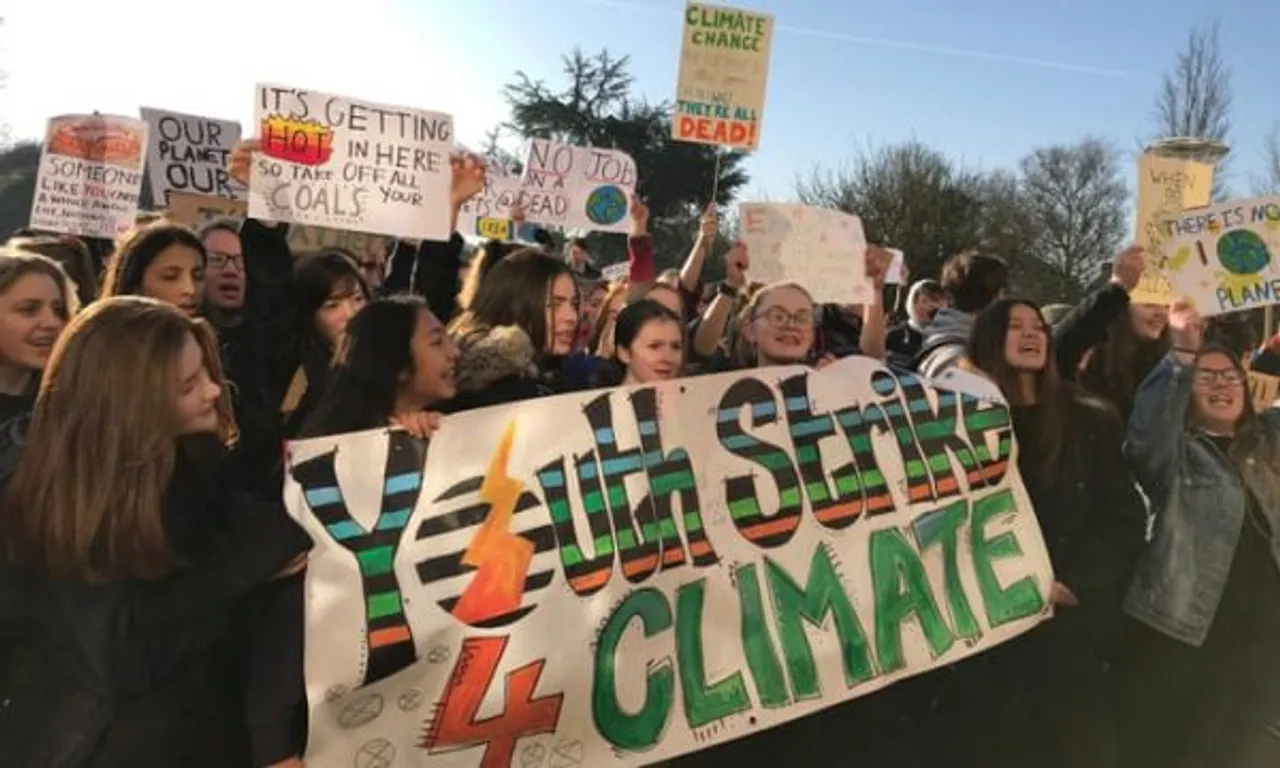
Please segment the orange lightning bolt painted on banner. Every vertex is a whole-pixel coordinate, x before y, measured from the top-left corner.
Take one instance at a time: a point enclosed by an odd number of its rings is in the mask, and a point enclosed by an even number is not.
[[[510,530],[517,503],[524,488],[523,483],[508,476],[508,465],[517,424],[513,421],[508,424],[493,456],[479,492],[479,498],[489,505],[489,511],[463,556],[463,563],[477,569],[475,575],[460,597],[452,612],[458,620],[474,625],[519,609],[523,599],[525,581],[534,552],[534,544]]]

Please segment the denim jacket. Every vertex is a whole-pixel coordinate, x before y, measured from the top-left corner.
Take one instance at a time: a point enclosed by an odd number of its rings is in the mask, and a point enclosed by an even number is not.
[[[1152,539],[1137,565],[1125,603],[1125,612],[1155,629],[1198,648],[1206,640],[1224,591],[1247,511],[1246,487],[1256,496],[1273,532],[1280,531],[1280,501],[1264,474],[1263,457],[1249,457],[1239,473],[1221,449],[1187,423],[1186,415],[1190,400],[1194,370],[1171,353],[1154,368],[1136,393],[1125,449],[1131,468],[1152,504],[1155,517]],[[1272,409],[1259,414],[1261,428],[1272,440],[1280,433],[1280,412]],[[1270,549],[1280,568],[1280,537],[1273,533]]]

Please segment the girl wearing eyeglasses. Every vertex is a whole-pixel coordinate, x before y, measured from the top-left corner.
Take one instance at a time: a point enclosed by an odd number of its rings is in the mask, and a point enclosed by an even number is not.
[[[1280,630],[1280,415],[1274,408],[1256,414],[1249,398],[1245,371],[1234,354],[1204,343],[1203,321],[1189,303],[1177,303],[1169,314],[1173,347],[1137,391],[1125,451],[1155,513],[1153,536],[1137,567],[1124,607],[1131,621],[1124,711],[1128,720],[1125,765],[1196,766],[1241,766],[1280,765],[1280,696],[1280,658],[1275,649]]]
[[[760,289],[745,306],[740,317],[733,362],[735,368],[804,364],[811,362],[817,335],[818,309],[808,289],[796,282],[778,282]],[[873,285],[872,298],[863,308],[863,328],[860,341],[861,355],[884,359],[885,319],[881,298],[886,268],[893,256],[883,249],[871,245],[866,254],[867,274]],[[818,368],[832,362],[835,358],[825,357],[817,362]]]

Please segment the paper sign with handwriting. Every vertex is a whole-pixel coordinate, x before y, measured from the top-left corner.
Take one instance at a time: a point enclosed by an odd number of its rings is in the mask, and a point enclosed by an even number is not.
[[[338,230],[307,226],[290,226],[288,236],[289,246],[294,257],[298,258],[318,252],[325,248],[340,248],[350,253],[360,265],[380,264],[385,265],[394,241],[390,238],[364,232],[345,230]]]
[[[1165,218],[1162,227],[1167,234],[1162,247],[1165,271],[1177,294],[1193,301],[1200,314],[1208,316],[1251,309],[1280,303],[1280,196],[1234,200]]]
[[[255,127],[262,147],[251,166],[250,216],[262,219],[418,239],[447,240],[450,235],[451,154],[453,138],[452,117],[438,113],[379,104],[312,91],[272,85],[259,85],[256,90]]]
[[[535,138],[527,144],[519,199],[528,221],[537,224],[575,230],[626,233],[629,229],[629,203],[637,181],[636,164],[628,154],[618,150],[581,147]]]
[[[189,115],[143,107],[140,111],[142,118],[147,121],[150,131],[147,165],[154,206],[158,208],[171,208],[172,193],[183,193],[240,200],[245,199],[247,191],[243,186],[231,179],[227,170],[231,151],[240,138],[241,128],[237,122]]]
[[[818,302],[857,303],[868,301],[873,295],[873,285],[867,277],[865,264],[866,244],[861,222],[858,217],[838,211],[795,204],[745,203],[740,206],[741,238],[750,251],[752,279],[768,283],[779,281],[794,281],[804,285]]]
[[[186,193],[176,192],[170,195],[167,217],[172,221],[197,229],[202,225],[215,219],[223,218],[244,219],[247,211],[247,202],[220,197],[215,197]]]
[[[1215,170],[1213,164],[1146,153],[1140,156],[1138,163],[1138,194],[1135,242],[1146,248],[1148,265],[1138,285],[1129,297],[1136,303],[1168,305],[1173,297],[1173,289],[1168,280],[1161,257],[1161,244],[1165,237],[1160,226],[1162,221],[1187,209],[1208,205],[1210,201]]]
[[[766,730],[972,656],[1029,630],[1048,617],[1053,570],[1020,477],[1010,413],[992,386],[966,375],[935,386],[854,356],[820,370],[789,366],[554,397],[448,416],[429,443],[386,429],[291,443],[283,495],[290,511],[315,541],[307,571],[305,674],[309,714],[308,768],[385,765],[478,768],[649,765]]]
[[[748,150],[758,148],[766,95],[771,43],[774,21],[772,15],[729,7],[691,3],[686,6],[672,137],[678,140]]]
[[[490,239],[512,240],[516,235],[516,227],[511,218],[511,210],[521,197],[521,181],[519,176],[507,174],[491,166],[486,174],[485,188],[482,193],[465,202],[459,211],[457,229],[461,235]]]
[[[148,125],[139,119],[107,115],[67,115],[50,118],[40,161],[30,221],[32,229],[94,238],[113,239],[134,226],[138,205],[148,133]]]

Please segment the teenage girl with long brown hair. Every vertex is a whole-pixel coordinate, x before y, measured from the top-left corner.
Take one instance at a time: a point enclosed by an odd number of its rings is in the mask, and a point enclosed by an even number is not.
[[[24,701],[26,729],[4,737],[5,752],[29,766],[175,766],[221,768],[270,765],[298,758],[298,701],[281,701],[282,685],[261,646],[276,647],[269,611],[258,624],[247,624],[253,602],[310,547],[308,538],[287,516],[281,502],[239,494],[220,460],[235,431],[212,329],[172,306],[146,298],[126,297],[99,301],[74,319],[56,345],[42,381],[20,460],[0,504],[0,531],[9,566],[31,595],[30,614],[38,635],[39,688]]]

